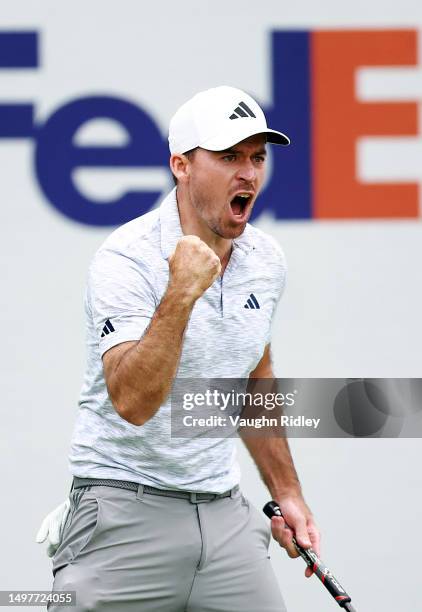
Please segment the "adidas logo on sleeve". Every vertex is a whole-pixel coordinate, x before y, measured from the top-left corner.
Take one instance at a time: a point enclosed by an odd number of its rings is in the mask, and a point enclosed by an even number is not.
[[[102,338],[111,333],[115,331],[115,329],[109,319],[106,320],[108,321],[106,321],[101,334],[101,338]]]

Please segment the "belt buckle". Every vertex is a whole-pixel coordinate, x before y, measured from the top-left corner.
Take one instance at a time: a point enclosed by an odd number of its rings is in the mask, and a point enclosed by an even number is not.
[[[215,495],[209,494],[208,498],[206,493],[201,493],[191,492],[190,495],[189,500],[192,504],[205,503],[214,499],[215,499]],[[201,499],[201,496],[205,496],[203,497]]]

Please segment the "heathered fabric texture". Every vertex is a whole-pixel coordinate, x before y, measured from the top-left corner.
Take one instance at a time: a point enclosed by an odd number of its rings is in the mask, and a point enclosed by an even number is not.
[[[239,483],[240,475],[233,438],[219,439],[172,439],[170,435],[170,401],[166,401],[152,418],[143,426],[132,425],[119,416],[109,399],[103,374],[102,355],[112,347],[126,341],[139,340],[145,331],[167,287],[169,276],[168,258],[182,235],[175,188],[158,208],[124,225],[112,233],[96,253],[90,268],[85,304],[87,321],[87,364],[70,454],[70,470],[74,476],[128,480],[160,488],[222,493]],[[183,348],[177,376],[195,378],[246,378],[260,361],[266,345],[270,342],[271,324],[277,303],[284,288],[286,269],[283,253],[274,239],[248,224],[241,237],[235,240],[230,260],[223,276],[217,279],[194,306],[185,334]],[[244,308],[252,292],[259,304],[260,308]]]

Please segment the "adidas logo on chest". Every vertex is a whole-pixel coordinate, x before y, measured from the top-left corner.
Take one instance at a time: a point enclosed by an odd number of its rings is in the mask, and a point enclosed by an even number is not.
[[[260,305],[257,299],[253,293],[252,292],[244,305],[244,308],[249,309],[260,309]]]

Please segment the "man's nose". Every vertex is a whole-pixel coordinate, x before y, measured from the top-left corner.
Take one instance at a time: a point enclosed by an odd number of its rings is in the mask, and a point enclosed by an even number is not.
[[[241,165],[238,170],[237,174],[237,178],[242,179],[249,182],[253,182],[256,177],[256,169],[252,161],[253,160],[245,160]]]

